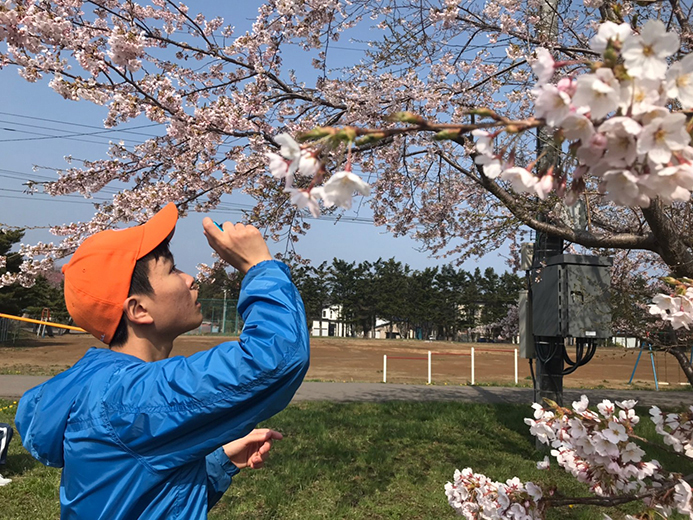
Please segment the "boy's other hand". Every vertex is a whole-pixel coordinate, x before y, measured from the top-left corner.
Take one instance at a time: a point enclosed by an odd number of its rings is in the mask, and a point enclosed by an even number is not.
[[[262,468],[271,448],[273,440],[281,440],[283,437],[281,433],[268,429],[255,429],[246,436],[231,442],[223,446],[224,452],[233,464],[240,469],[248,467],[252,469],[258,469]]]
[[[246,273],[251,267],[265,260],[273,260],[265,241],[258,229],[250,225],[245,225],[240,223],[234,224],[226,221],[223,225],[223,232],[219,229],[212,219],[205,217],[203,221],[204,233],[211,247],[227,262],[239,271]]]

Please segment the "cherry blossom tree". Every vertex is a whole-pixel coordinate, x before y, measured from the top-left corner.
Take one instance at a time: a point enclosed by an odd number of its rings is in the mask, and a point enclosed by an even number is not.
[[[531,230],[562,238],[574,248],[620,254],[643,272],[670,275],[675,294],[655,297],[649,312],[683,329],[693,324],[693,236],[691,232],[693,68],[690,0],[643,2],[530,0],[526,2],[434,0],[266,0],[248,32],[235,32],[233,17],[214,17],[168,0],[152,0],[140,4],[124,0],[6,0],[0,3],[0,68],[18,71],[28,81],[49,80],[50,87],[66,99],[107,106],[106,128],[140,118],[160,124],[166,131],[131,148],[114,142],[107,157],[64,169],[56,183],[32,183],[30,188],[58,196],[77,192],[88,198],[114,182],[127,184],[110,201],[97,204],[91,221],[55,225],[56,244],[24,244],[22,272],[0,279],[28,284],[95,231],[146,218],[165,203],[175,201],[181,212],[210,211],[228,194],[242,190],[257,201],[246,220],[267,225],[272,238],[293,240],[310,229],[304,215],[350,208],[353,192],[368,197],[375,222],[396,235],[411,234],[433,253],[462,260],[508,246],[514,256]],[[648,500],[663,516],[674,510],[691,515],[691,479],[667,473],[655,462],[642,463],[639,445],[632,442],[633,403],[600,404],[600,417],[580,401],[570,410],[537,408],[529,427],[553,446],[558,462],[601,494],[624,493]],[[538,486],[513,479],[502,485],[465,469],[448,490],[452,506],[477,518],[540,517],[545,506],[557,504]],[[690,455],[690,416],[665,417],[653,412],[655,424],[674,450]],[[331,48],[341,37],[368,48],[358,62],[334,61]],[[288,54],[305,56],[306,67],[288,71],[283,64]],[[669,348],[693,383],[693,373],[681,348]]]
[[[670,0],[642,5],[599,0],[507,2],[316,0],[297,2],[270,0],[259,6],[257,18],[248,32],[235,32],[233,17],[214,17],[168,0],[137,3],[119,0],[3,1],[0,5],[0,68],[18,71],[27,81],[49,80],[49,86],[66,99],[107,106],[106,128],[140,118],[160,124],[166,132],[131,148],[114,142],[107,157],[62,170],[58,182],[30,184],[30,188],[57,196],[74,193],[90,197],[112,183],[128,184],[107,202],[97,203],[91,221],[60,224],[51,229],[60,242],[23,245],[24,262],[20,274],[1,278],[1,285],[17,281],[27,285],[95,231],[146,218],[166,202],[175,201],[181,212],[213,210],[227,193],[245,192],[257,200],[246,220],[266,225],[272,238],[293,241],[310,228],[304,212],[339,211],[350,206],[352,190],[367,196],[376,222],[396,235],[410,234],[435,255],[447,255],[459,261],[503,248],[514,257],[532,229],[562,238],[573,246],[607,254],[628,250],[643,272],[693,278],[693,239],[690,232],[690,192],[693,187],[690,138],[693,76],[691,1]],[[335,60],[329,47],[343,38],[369,48],[357,63]],[[682,349],[671,348],[690,380],[693,376]],[[287,55],[306,59],[299,71],[285,69]],[[578,202],[585,218],[575,218],[569,207]],[[291,136],[313,140],[300,145]]]

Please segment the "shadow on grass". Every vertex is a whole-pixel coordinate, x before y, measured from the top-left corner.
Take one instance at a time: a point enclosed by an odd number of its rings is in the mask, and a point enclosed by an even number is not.
[[[11,478],[22,475],[29,472],[38,466],[43,466],[28,453],[19,453],[17,454],[12,454],[8,455],[5,466],[2,466],[2,473],[4,477]]]

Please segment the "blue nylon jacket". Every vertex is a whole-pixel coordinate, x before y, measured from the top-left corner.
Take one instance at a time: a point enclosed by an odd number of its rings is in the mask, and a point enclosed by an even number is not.
[[[260,422],[278,413],[289,403],[307,371],[309,360],[309,338],[302,300],[291,282],[288,267],[277,261],[265,261],[253,267],[244,278],[238,306],[245,325],[238,342],[227,342],[186,358],[181,356],[148,363],[129,355],[102,348],[91,348],[73,367],[28,392],[21,398],[16,415],[16,426],[28,451],[45,465],[63,468],[60,487],[61,519],[203,519],[227,489],[238,470],[227,458],[220,446],[249,432]]]

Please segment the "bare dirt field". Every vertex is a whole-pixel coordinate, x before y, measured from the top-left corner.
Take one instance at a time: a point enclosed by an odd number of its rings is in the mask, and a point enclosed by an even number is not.
[[[388,355],[387,382],[421,384],[427,382],[427,352],[432,351],[432,380],[434,384],[449,385],[469,384],[471,380],[471,347],[475,347],[475,384],[514,384],[514,344],[467,344],[436,341],[394,340],[377,340],[346,338],[312,338],[311,343],[311,365],[306,380],[378,382],[383,379],[383,355]],[[69,334],[52,338],[17,340],[14,346],[0,346],[0,373],[47,375],[58,373],[75,363],[90,346],[97,346],[98,342],[86,334]],[[590,363],[564,378],[564,386],[575,388],[586,387],[627,388],[638,354],[636,349],[600,348]],[[655,368],[662,389],[679,390],[690,387],[682,385],[686,380],[674,357],[658,352],[655,356]],[[229,337],[187,335],[177,339],[172,355],[188,355],[214,346]],[[650,356],[643,352],[632,385],[643,388],[654,388],[654,380]],[[518,377],[520,386],[532,386],[528,361],[518,357]]]

